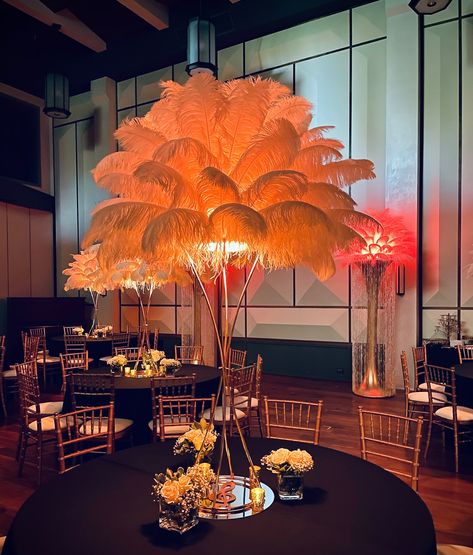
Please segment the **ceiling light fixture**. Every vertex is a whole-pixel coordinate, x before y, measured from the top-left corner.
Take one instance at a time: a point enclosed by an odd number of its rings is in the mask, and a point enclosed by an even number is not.
[[[448,7],[452,0],[411,0],[409,3],[409,7],[419,15],[430,15],[442,11]]]
[[[217,77],[216,53],[215,32],[215,28],[212,22],[208,20],[197,17],[190,19],[188,26],[187,49],[187,56],[188,64],[186,68],[187,73],[192,76],[198,73],[210,73]]]
[[[60,119],[65,119],[69,117],[71,113],[69,109],[69,80],[65,75],[58,73],[47,73],[45,81],[45,103],[43,111],[49,117]]]

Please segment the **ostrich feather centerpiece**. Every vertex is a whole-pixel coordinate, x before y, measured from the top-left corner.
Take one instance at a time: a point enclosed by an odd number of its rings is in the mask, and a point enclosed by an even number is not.
[[[230,346],[239,307],[257,264],[272,270],[305,264],[323,281],[335,273],[334,253],[365,242],[352,227],[373,221],[370,217],[354,210],[355,202],[341,189],[359,180],[374,178],[373,165],[369,160],[342,160],[340,141],[325,137],[328,127],[309,128],[311,104],[303,97],[292,95],[288,88],[269,79],[251,78],[221,83],[206,73],[190,77],[185,86],[170,81],[162,83],[163,95],[146,116],[125,121],[115,133],[122,150],[102,159],[93,172],[96,183],[119,197],[100,203],[94,210],[90,227],[83,240],[83,249],[99,243],[98,260],[104,271],[125,260],[139,259],[176,278],[192,273],[198,281],[211,314],[223,368],[221,392],[226,390]],[[233,318],[229,319],[227,287],[228,265],[250,267]],[[202,282],[218,275],[222,277],[224,306],[220,330]],[[219,466],[220,471],[226,440],[226,425],[224,421]],[[244,446],[251,463],[238,422],[234,419]],[[222,393],[223,415],[227,396]]]

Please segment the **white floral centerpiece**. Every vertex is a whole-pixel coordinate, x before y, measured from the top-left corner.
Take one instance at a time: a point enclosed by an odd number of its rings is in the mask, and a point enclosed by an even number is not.
[[[312,456],[306,450],[297,449],[291,451],[285,448],[274,450],[269,454],[262,457],[261,462],[265,467],[273,473],[277,474],[278,484],[278,493],[281,500],[300,500],[303,496],[303,474],[313,469],[314,463]]]
[[[181,362],[175,359],[168,358],[164,358],[160,360],[159,364],[163,374],[171,374],[181,367]]]
[[[197,524],[199,507],[209,496],[212,484],[215,480],[215,475],[208,464],[204,463],[189,467],[186,471],[180,466],[175,473],[168,468],[165,473],[155,475],[152,493],[154,499],[160,503],[159,526],[168,530],[176,531],[182,534]]]
[[[128,360],[125,355],[120,354],[112,357],[107,361],[107,364],[113,367],[121,367],[125,366],[128,362]]]
[[[182,435],[177,439],[173,449],[174,455],[181,455],[189,453],[195,457],[199,454],[199,462],[210,459],[214,449],[217,436],[213,424],[209,424],[203,417],[199,422],[194,422],[189,430]]]
[[[81,326],[76,326],[78,327],[73,327],[72,330],[73,334],[82,335],[84,334],[84,328]]]
[[[104,336],[104,337],[112,333],[113,329],[113,326],[109,325],[105,325],[107,326],[96,327],[93,331],[93,336],[96,337],[100,337]]]

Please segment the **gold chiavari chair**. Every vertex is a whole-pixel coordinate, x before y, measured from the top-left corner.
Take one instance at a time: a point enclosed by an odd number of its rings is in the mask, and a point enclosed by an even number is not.
[[[150,381],[150,386],[152,410],[152,420],[148,421],[148,426],[152,432],[153,441],[155,441],[160,437],[159,416],[159,401],[160,397],[168,398],[172,397],[189,398],[195,398],[196,374],[190,376],[170,377],[152,377]]]
[[[114,376],[107,374],[79,374],[71,373],[68,378],[69,385],[71,393],[72,405],[74,411],[81,409],[105,405],[115,402],[115,397]],[[114,417],[113,438],[119,441],[127,436],[132,444],[132,438],[133,420],[125,418]],[[86,421],[84,425],[80,427],[79,432],[85,435],[89,435],[93,427],[91,421]]]
[[[122,355],[126,357],[129,362],[135,362],[139,361],[142,357],[142,347],[115,347],[115,355]]]
[[[75,463],[77,459],[81,461],[85,455],[98,454],[113,454],[114,406],[113,402],[107,405],[81,409],[68,413],[54,416],[58,450],[59,473],[62,474],[80,465]],[[83,422],[87,422],[88,429],[87,433],[81,433]]]
[[[64,340],[65,350],[66,354],[77,353],[84,353],[87,349],[87,339],[85,335],[80,335],[74,334],[72,335],[64,335]]]
[[[261,437],[263,437],[263,429],[261,415],[262,396],[261,395],[261,387],[263,364],[262,356],[258,353],[254,376],[254,386],[251,394],[250,403],[250,407],[251,415],[256,417],[260,431]],[[236,407],[240,409],[240,405],[246,406],[247,400],[244,396],[240,395],[238,388],[236,388],[234,402]]]
[[[457,347],[460,365],[461,364],[465,361],[473,360],[473,345],[468,345],[460,346],[462,345],[457,345]]]
[[[215,405],[215,394],[208,398],[167,397],[159,396],[159,436],[162,442],[169,438],[176,438],[188,431],[193,423],[200,420],[204,413],[207,406],[212,411]]]
[[[239,426],[241,430],[249,434],[251,433],[251,401],[254,384],[255,364],[240,368],[231,368],[227,371],[226,404],[224,413],[223,406],[216,406],[214,413],[214,424],[218,426],[222,426],[225,415],[225,420],[228,425],[229,434],[231,435],[237,432]],[[204,416],[208,421],[211,416],[210,408],[204,412]],[[235,421],[238,420],[238,425]]]
[[[39,387],[35,361],[31,361],[16,365],[18,380],[20,403],[20,431],[17,454],[17,459],[19,463],[19,476],[22,475],[28,447],[32,445],[36,445],[36,458],[34,463],[37,469],[37,480],[39,485],[41,480],[43,461],[43,445],[55,444],[55,424],[53,415],[62,410],[62,403],[41,403]]]
[[[399,476],[409,479],[409,483],[414,490],[418,491],[420,450],[422,435],[423,417],[419,416],[415,419],[385,413],[366,411],[359,407],[359,421],[361,456],[363,460],[368,460]]]
[[[74,326],[63,326],[63,334],[64,336],[69,335],[75,335],[74,330],[83,326],[79,325],[76,325]]]
[[[128,332],[112,333],[112,345],[111,354],[107,356],[104,356],[99,359],[102,362],[107,363],[115,354],[115,349],[128,348],[130,347],[130,333]]]
[[[230,350],[229,363],[231,368],[240,368],[245,366],[246,361],[247,351],[239,350],[231,348]]]
[[[270,438],[286,440],[295,440],[316,445],[319,443],[321,420],[323,405],[323,401],[313,402],[305,402],[289,400],[272,399],[263,396],[265,417],[266,437]]]
[[[4,417],[7,417],[7,412],[5,396],[5,388],[3,378],[4,369],[5,349],[5,337],[3,334],[0,338],[0,398],[2,406]]]
[[[61,367],[62,375],[62,381],[61,392],[64,394],[66,390],[67,376],[71,373],[75,371],[87,372],[89,370],[89,366],[88,351],[83,352],[67,354],[60,354]]]
[[[50,355],[47,346],[46,327],[38,327],[36,328],[30,328],[29,331],[31,337],[38,337],[39,339],[37,362],[41,366],[43,375],[43,385],[46,381],[46,375],[47,369],[51,369],[60,364],[60,358],[55,356]]]
[[[412,347],[412,352],[414,367],[414,391],[420,389],[427,390],[427,386],[425,382],[425,374],[424,365],[427,361],[426,345],[418,347]]]
[[[179,346],[175,345],[175,359],[179,360],[182,364],[203,364],[203,346]]]
[[[426,378],[428,386],[429,400],[429,407],[430,417],[425,452],[426,458],[429,450],[433,423],[442,428],[442,431],[449,430],[453,432],[455,465],[455,472],[458,473],[459,469],[459,444],[473,439],[473,408],[457,405],[455,368],[446,368],[427,364],[425,367],[426,371]],[[439,385],[443,387],[446,400],[443,407],[437,408],[434,403],[434,394],[433,385]],[[470,439],[462,439],[466,436],[471,436]]]
[[[37,361],[39,345],[39,338],[30,336],[22,330],[21,335],[23,350],[23,362],[33,362],[34,370],[37,373]],[[16,364],[10,365],[10,369],[3,372],[3,378],[8,382],[12,383],[12,389],[16,391],[17,373]]]
[[[409,369],[407,359],[407,354],[403,351],[400,355],[404,389],[405,405],[405,417],[413,418],[414,416],[420,414],[425,417],[429,417],[429,398],[428,391],[411,391],[410,384]],[[446,398],[444,394],[436,391],[433,398],[433,404],[438,408],[445,404]]]

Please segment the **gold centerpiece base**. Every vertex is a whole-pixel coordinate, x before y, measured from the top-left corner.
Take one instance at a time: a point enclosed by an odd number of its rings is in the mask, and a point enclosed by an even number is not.
[[[250,478],[241,476],[221,475],[219,478],[219,483],[217,491],[217,500],[214,504],[212,500],[208,500],[206,504],[200,507],[199,514],[199,518],[226,520],[244,518],[252,516],[267,509],[274,502],[274,494],[271,488],[265,484],[261,482],[260,486],[264,491],[264,504],[256,510],[253,509],[253,503],[250,497],[251,487]]]

